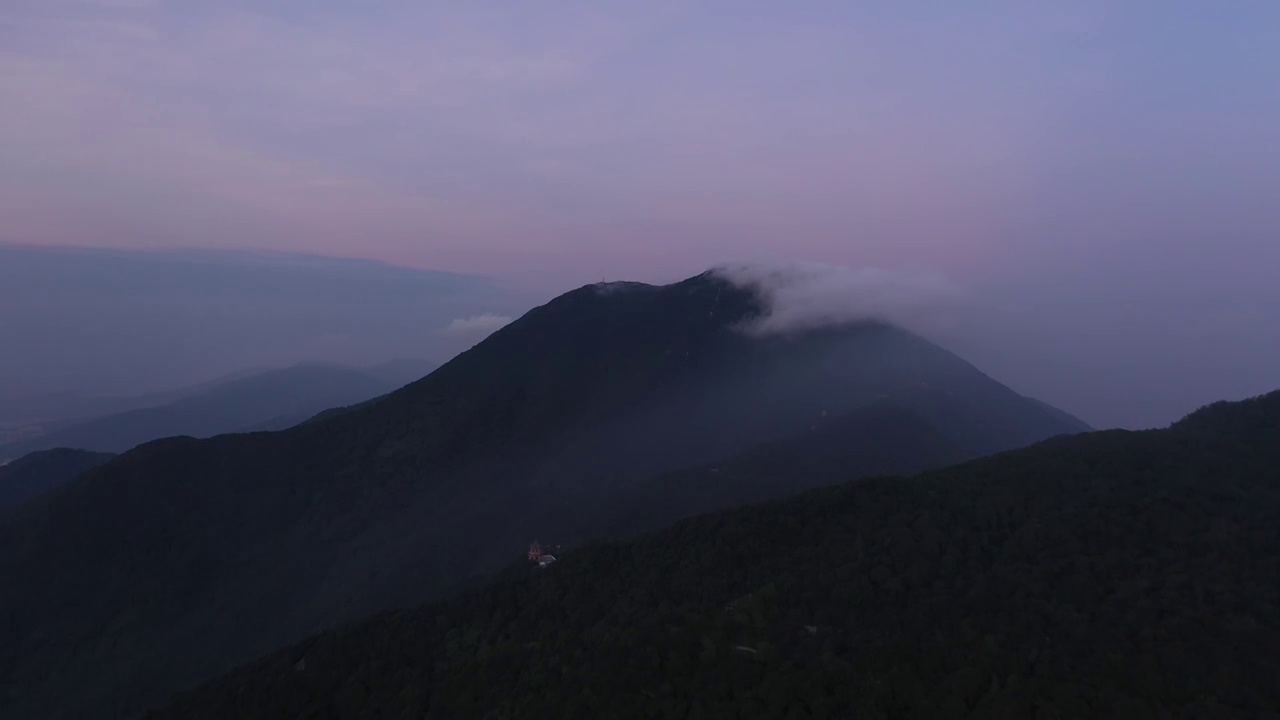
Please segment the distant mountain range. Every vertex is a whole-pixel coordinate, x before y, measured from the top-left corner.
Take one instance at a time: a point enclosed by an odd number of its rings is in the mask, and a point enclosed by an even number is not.
[[[326,358],[354,367],[396,357],[449,358],[483,336],[446,330],[455,322],[486,314],[507,315],[529,303],[501,290],[487,278],[390,265],[378,261],[295,254],[185,249],[118,249],[15,245],[0,242],[0,445],[6,428],[67,419],[83,420],[133,409],[167,404],[180,398],[162,392],[142,406],[128,402],[148,388],[177,388],[239,368],[270,369],[311,358]]]
[[[1080,434],[914,478],[872,478],[748,508],[702,516],[632,542],[602,544],[564,552],[546,569],[521,559],[480,589],[313,637],[179,697],[149,720],[309,717],[586,718],[726,717],[749,718],[1265,718],[1280,709],[1280,620],[1275,589],[1280,586],[1280,396],[1280,392],[1250,401],[1210,406],[1166,430]]]
[[[123,717],[165,700],[166,695],[319,630],[388,608],[414,604],[500,569],[533,538],[574,543],[633,534],[685,516],[865,475],[916,471],[1088,429],[1073,417],[1013,392],[954,355],[900,328],[871,321],[761,338],[742,332],[741,325],[770,312],[765,298],[708,272],[672,285],[585,286],[531,311],[426,377],[375,401],[324,415],[281,432],[166,439],[141,445],[54,492],[0,515],[0,714],[47,717]]]
[[[276,370],[240,373],[208,383],[160,395],[115,401],[129,409],[85,420],[54,423],[50,432],[0,446],[0,460],[16,458],[31,452],[58,447],[65,447],[104,452],[123,452],[139,444],[164,437],[183,435],[206,437],[224,433],[278,430],[297,424],[326,409],[357,403],[394,390],[429,373],[437,364],[424,360],[402,359],[363,369],[329,364],[304,364]]]
[[[5,398],[3,419],[6,428],[21,428],[27,426],[36,431],[35,435],[45,434],[89,419],[126,412],[130,410],[165,405],[206,391],[229,382],[263,372],[269,368],[245,368],[204,381],[167,390],[134,395],[79,396],[75,395],[40,395],[22,398]]]

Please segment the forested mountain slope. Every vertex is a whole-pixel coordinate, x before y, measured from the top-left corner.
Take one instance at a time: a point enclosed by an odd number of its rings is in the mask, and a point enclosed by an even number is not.
[[[521,560],[484,588],[319,635],[175,699],[151,720],[305,717],[546,718],[586,717],[989,718],[1274,718],[1280,701],[1280,392],[1256,400],[1208,408],[1163,431],[1080,434],[913,478],[866,479],[770,503],[698,517],[634,541],[607,543],[569,552],[545,570]]]
[[[851,455],[847,473],[878,472],[899,472],[1016,447],[1080,427],[984,375],[964,361],[908,332],[876,322],[763,338],[741,333],[740,324],[769,311],[760,296],[709,273],[662,288],[637,284],[583,287],[535,309],[421,380],[378,400],[279,432],[163,440],[142,445],[57,492],[0,518],[0,712],[46,717],[117,717],[162,700],[168,693],[324,628],[390,607],[411,605],[504,565],[514,551],[542,532],[580,538],[639,530],[694,512],[788,493],[788,478],[760,478],[761,490],[741,491],[736,482],[690,496],[683,486],[660,492],[663,475],[718,464],[769,443],[796,441],[826,420],[851,417],[871,407],[895,407],[913,419],[894,425],[907,434],[882,444],[901,453]],[[796,488],[812,486],[812,476],[797,476]]]
[[[559,514],[551,513],[537,530],[540,537],[574,544],[597,537],[620,538],[663,527],[678,519],[713,510],[786,497],[813,488],[836,484],[858,477],[916,472],[953,465],[970,456],[922,416],[889,403],[877,403],[839,417],[818,417],[812,427],[782,440],[763,444],[719,463],[677,470],[633,486],[596,495],[586,495]]]

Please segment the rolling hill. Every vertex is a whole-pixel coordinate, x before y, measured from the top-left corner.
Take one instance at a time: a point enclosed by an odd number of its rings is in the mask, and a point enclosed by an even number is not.
[[[1280,605],[1280,398],[1280,392],[1250,401],[1212,406],[1163,431],[1084,433],[913,478],[872,478],[747,508],[697,517],[634,541],[584,546],[544,569],[520,560],[487,586],[410,610],[390,612],[308,639],[177,698],[149,720],[300,717],[551,718],[580,717],[945,718],[1271,718],[1280,706]]]
[[[1084,426],[1006,388],[956,356],[908,332],[883,323],[863,322],[763,338],[741,332],[741,325],[770,311],[764,298],[711,272],[663,287],[634,284],[582,287],[535,309],[421,380],[377,400],[279,432],[168,439],[145,444],[0,519],[0,712],[51,717],[120,717],[160,701],[169,693],[322,629],[387,608],[411,605],[500,568],[533,537],[583,539],[636,532],[687,514],[780,495],[815,484],[869,473],[906,472],[1025,445]],[[829,469],[806,476],[741,477],[740,468],[767,466],[758,453],[811,457]],[[880,413],[897,413],[875,443],[851,444],[837,426],[877,427]]]
[[[86,470],[103,464],[114,458],[113,454],[62,448],[32,453],[0,466],[0,510],[18,505],[68,482]]]

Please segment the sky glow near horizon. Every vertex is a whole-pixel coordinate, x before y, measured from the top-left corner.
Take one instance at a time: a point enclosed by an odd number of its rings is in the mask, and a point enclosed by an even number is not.
[[[0,242],[151,249],[210,248],[316,253],[490,276],[544,295],[600,279],[673,280],[721,263],[762,258],[938,274],[972,290],[983,306],[953,340],[1011,383],[1075,395],[1077,379],[1115,366],[1120,377],[1090,390],[1101,398],[1135,384],[1181,382],[1191,373],[1226,375],[1242,389],[1271,383],[1280,335],[1260,327],[1280,307],[1273,281],[1280,264],[1280,66],[1280,6],[1267,2],[1126,1],[869,3],[840,1],[465,2],[9,0],[0,17]],[[1216,359],[1205,344],[1247,363]]]

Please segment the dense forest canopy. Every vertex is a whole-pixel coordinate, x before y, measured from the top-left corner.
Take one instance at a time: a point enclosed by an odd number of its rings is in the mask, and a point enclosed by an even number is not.
[[[1280,392],[1250,401],[1212,406],[1163,431],[1080,434],[913,478],[870,478],[784,500],[697,517],[632,541],[591,545],[567,553],[545,570],[519,560],[487,586],[410,610],[390,612],[294,645],[186,694],[148,716],[152,720],[297,717],[390,718],[742,717],[831,718],[1194,717],[1275,718],[1280,693]]]
[[[65,483],[89,469],[104,464],[113,458],[114,454],[64,448],[59,448],[31,453],[0,466],[0,510],[20,505]]]

